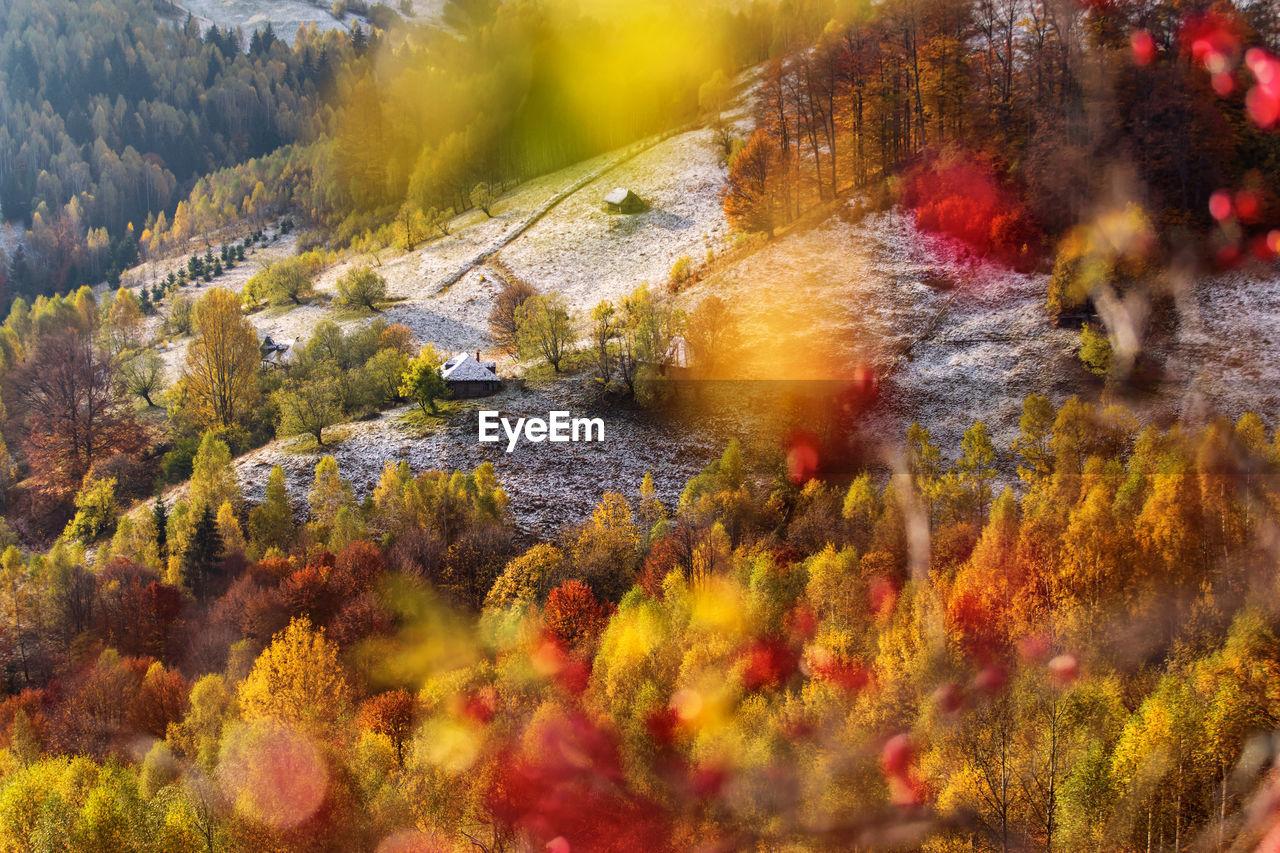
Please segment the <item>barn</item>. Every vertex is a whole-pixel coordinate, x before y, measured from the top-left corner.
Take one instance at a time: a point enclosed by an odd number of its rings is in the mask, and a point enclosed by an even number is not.
[[[604,208],[607,213],[614,214],[628,214],[641,213],[647,209],[645,202],[634,192],[625,188],[617,188],[604,197]]]
[[[443,364],[441,370],[441,375],[454,398],[470,398],[487,396],[497,393],[501,386],[501,380],[496,376],[496,362],[480,362],[478,351],[474,357],[468,353],[458,353]]]

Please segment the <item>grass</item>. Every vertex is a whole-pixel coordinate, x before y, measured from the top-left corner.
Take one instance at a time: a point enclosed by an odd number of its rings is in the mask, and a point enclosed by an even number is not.
[[[331,310],[332,318],[337,322],[350,321],[378,316],[390,308],[407,301],[407,297],[393,295],[375,303],[375,309],[371,310],[363,305],[341,305],[334,299]]]
[[[328,452],[335,448],[352,435],[353,427],[351,423],[345,423],[327,427],[323,430],[324,446],[319,445],[312,434],[300,434],[294,437],[292,441],[281,445],[281,450],[290,455],[304,456]]]
[[[562,360],[559,373],[555,371],[549,363],[540,359],[524,371],[523,378],[531,385],[537,386],[553,382],[566,376],[570,376],[594,369],[595,363],[595,354],[589,347],[568,352]]]
[[[465,401],[455,400],[439,400],[437,404],[437,411],[433,413],[423,411],[421,407],[416,405],[410,408],[398,421],[398,426],[409,431],[423,435],[433,432],[443,427],[454,417],[463,411],[466,407]]]

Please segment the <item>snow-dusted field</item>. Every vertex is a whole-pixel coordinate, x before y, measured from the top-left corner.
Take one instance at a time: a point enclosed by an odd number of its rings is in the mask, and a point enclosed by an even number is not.
[[[891,210],[851,224],[834,217],[812,229],[787,236],[702,283],[687,295],[691,304],[714,292],[734,307],[750,347],[739,365],[743,376],[772,379],[853,379],[870,374],[877,383],[877,404],[861,419],[865,439],[899,447],[912,420],[920,420],[947,454],[957,454],[963,432],[978,418],[988,425],[999,450],[1006,450],[1017,436],[1022,400],[1031,393],[1045,394],[1057,405],[1073,394],[1097,400],[1102,385],[1077,362],[1078,332],[1055,328],[1044,308],[1047,275],[1025,275],[964,257],[940,239],[917,231],[909,213]],[[1155,393],[1128,396],[1124,401],[1142,421],[1166,423],[1179,418],[1194,424],[1219,413],[1234,418],[1249,410],[1257,411],[1273,426],[1280,398],[1280,267],[1206,277],[1196,282],[1175,334],[1150,353],[1166,370]]]
[[[698,129],[664,140],[632,160],[600,176],[553,209],[517,241],[500,252],[499,258],[517,275],[544,291],[559,290],[577,310],[585,312],[604,299],[618,299],[643,282],[663,287],[673,263],[684,254],[700,265],[710,250],[721,250],[729,232],[721,210],[720,192],[726,178],[710,130]],[[627,188],[637,193],[651,208],[643,214],[616,216],[602,211],[602,198],[615,188]]]
[[[444,428],[425,435],[401,421],[408,407],[385,412],[378,419],[331,428],[341,439],[323,450],[299,452],[296,439],[276,442],[238,458],[236,467],[248,499],[260,502],[271,467],[278,464],[285,470],[291,496],[301,511],[318,461],[325,452],[334,455],[344,476],[351,480],[358,500],[372,493],[387,462],[407,461],[415,472],[427,470],[471,470],[486,461],[493,463],[500,482],[512,498],[512,511],[518,527],[533,535],[549,537],[564,527],[585,520],[604,491],[618,491],[633,500],[646,471],[652,472],[660,499],[673,506],[688,479],[722,451],[723,441],[708,430],[684,430],[643,413],[584,411],[582,396],[562,384],[535,389],[509,384],[500,395],[470,404]],[[513,422],[518,416],[546,417],[551,410],[571,410],[578,416],[602,417],[606,422],[605,443],[520,444],[509,454],[505,444],[480,443],[477,439],[477,409],[498,409]]]
[[[303,0],[176,0],[176,5],[194,16],[203,26],[216,25],[222,28],[241,28],[247,35],[270,24],[277,36],[291,44],[301,26],[313,25],[322,30],[348,27],[355,18],[349,15],[341,22],[330,13],[328,4],[317,5]]]

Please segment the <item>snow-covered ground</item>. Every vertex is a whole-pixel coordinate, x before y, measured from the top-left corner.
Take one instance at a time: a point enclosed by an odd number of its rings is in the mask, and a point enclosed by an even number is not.
[[[322,31],[337,28],[348,28],[356,18],[350,14],[340,21],[330,13],[328,4],[317,4],[301,0],[175,0],[175,5],[184,11],[192,14],[202,26],[216,25],[222,28],[241,28],[247,35],[270,24],[277,36],[288,43],[292,43],[300,26],[314,25]]]
[[[329,447],[302,452],[296,439],[278,441],[240,457],[234,464],[248,500],[261,501],[271,466],[283,467],[292,499],[301,513],[319,458],[332,453],[359,500],[371,494],[388,462],[407,461],[415,472],[430,470],[471,470],[486,461],[493,463],[500,482],[511,496],[513,517],[521,531],[548,538],[564,527],[586,519],[604,492],[617,491],[633,500],[646,471],[652,473],[660,500],[673,507],[687,481],[722,451],[725,439],[708,429],[688,430],[641,412],[595,411],[585,407],[581,393],[564,384],[529,389],[510,382],[499,395],[469,404],[445,428],[426,434],[402,421],[408,407],[385,412],[377,419],[334,427],[325,432]],[[498,409],[514,423],[516,417],[546,417],[551,410],[572,410],[575,416],[602,417],[606,423],[604,443],[519,444],[508,454],[505,442],[481,444],[477,439],[477,410]],[[180,488],[167,495],[171,499],[182,493]]]
[[[720,251],[729,234],[721,209],[720,193],[726,174],[715,149],[711,131],[699,128],[664,140],[628,162],[597,178],[553,209],[517,241],[498,255],[513,272],[542,291],[559,290],[577,310],[585,312],[604,299],[618,299],[645,281],[659,288],[665,285],[671,266],[685,254],[700,265],[710,250]],[[616,187],[634,190],[651,208],[643,214],[621,216],[604,213],[601,200]]]
[[[713,292],[734,307],[749,346],[740,363],[740,375],[760,379],[876,379],[876,405],[861,416],[863,439],[899,448],[912,421],[918,420],[949,455],[957,454],[963,433],[977,418],[987,423],[999,451],[1006,451],[1017,434],[1022,401],[1029,393],[1045,394],[1057,405],[1074,394],[1097,400],[1102,386],[1077,360],[1078,332],[1055,327],[1044,307],[1048,276],[1020,274],[967,257],[941,239],[916,230],[911,214],[894,210],[851,223],[834,216],[814,228],[783,237],[739,263],[702,282],[687,295],[691,305]],[[1280,399],[1280,266],[1204,277],[1195,283],[1176,332],[1149,355],[1165,369],[1155,393],[1125,396],[1124,402],[1144,422],[1168,423],[1176,418],[1193,424],[1220,413],[1233,418],[1252,409],[1273,425]],[[1011,471],[1013,459],[1005,452],[1002,466]]]

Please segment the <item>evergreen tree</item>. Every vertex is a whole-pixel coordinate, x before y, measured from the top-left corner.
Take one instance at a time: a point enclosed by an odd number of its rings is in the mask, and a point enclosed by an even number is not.
[[[219,563],[223,554],[224,546],[214,510],[206,503],[196,524],[190,545],[185,556],[184,566],[186,578],[197,600],[205,600],[211,591]]]

